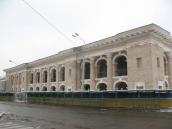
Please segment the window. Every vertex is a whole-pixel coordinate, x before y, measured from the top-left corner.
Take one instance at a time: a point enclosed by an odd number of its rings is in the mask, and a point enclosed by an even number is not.
[[[163,81],[158,81],[158,84],[157,89],[159,90],[163,90],[164,88],[165,82]]]
[[[85,62],[84,69],[84,79],[90,79],[90,63],[89,62]]]
[[[157,66],[159,69],[160,65],[160,60],[158,56],[157,58]]]
[[[127,70],[128,72],[127,67],[127,58],[126,57],[122,55],[123,56],[118,56],[115,60],[114,64],[116,65],[114,65],[115,69],[114,67],[115,71],[113,72],[115,72],[115,76],[126,76],[127,74]]]
[[[61,67],[60,74],[60,81],[65,81],[65,67]]]
[[[144,88],[144,86],[136,86],[136,90],[143,90]]]
[[[19,85],[21,85],[21,73],[19,73]]]
[[[47,83],[47,75],[48,75],[47,71],[44,71],[43,74],[43,83]]]
[[[158,86],[158,89],[161,90],[163,89],[162,86]]]
[[[163,58],[164,64],[164,74],[167,75],[168,75],[168,62],[166,57]]]
[[[138,58],[136,58],[137,63],[137,67],[140,68],[142,65],[142,58],[140,57]]]
[[[30,84],[33,84],[33,73],[31,73],[30,78]]]
[[[36,75],[36,83],[40,83],[40,72],[37,72]]]
[[[51,72],[51,82],[56,82],[56,69],[52,69]]]
[[[69,69],[69,75],[71,78],[72,71],[73,70]]]
[[[138,81],[140,82],[135,82],[135,89],[138,90],[144,90],[145,88],[145,82],[143,81]]]

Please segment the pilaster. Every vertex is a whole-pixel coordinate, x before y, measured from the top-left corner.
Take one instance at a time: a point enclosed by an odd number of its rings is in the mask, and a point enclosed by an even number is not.
[[[112,67],[112,53],[108,53],[107,56],[107,90],[112,90],[112,86],[113,88],[112,83],[112,70],[113,72]]]
[[[95,57],[91,57],[90,61],[91,69],[91,83],[90,90],[95,90],[96,83],[95,82]]]

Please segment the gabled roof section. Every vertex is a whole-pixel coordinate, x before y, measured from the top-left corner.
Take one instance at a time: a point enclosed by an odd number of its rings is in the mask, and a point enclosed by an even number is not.
[[[82,46],[81,45],[82,49],[87,49],[92,48],[97,46],[101,46],[107,44],[114,44],[119,42],[117,41],[122,41],[128,39],[130,39],[137,36],[147,33],[154,33],[161,36],[162,37],[167,40],[171,42],[172,42],[172,38],[170,32],[169,32],[161,27],[157,25],[152,23],[153,24],[150,24],[136,28],[126,31],[122,32],[119,33],[114,36],[110,37],[100,40],[93,42]]]

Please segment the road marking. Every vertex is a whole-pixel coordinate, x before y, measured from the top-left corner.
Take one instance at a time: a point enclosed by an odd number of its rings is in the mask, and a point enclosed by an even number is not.
[[[22,125],[10,122],[6,122],[8,123],[0,123],[0,129],[35,129],[33,127],[29,127]]]

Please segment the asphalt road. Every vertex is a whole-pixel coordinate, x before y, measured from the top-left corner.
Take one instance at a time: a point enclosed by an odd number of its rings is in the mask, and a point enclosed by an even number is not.
[[[38,105],[30,104],[14,103],[0,102],[0,112],[5,112],[0,118],[0,129],[15,129],[15,126],[26,129],[172,129],[172,113],[170,112],[149,111],[137,110],[124,110],[110,109],[92,108],[74,107],[56,106],[52,106]],[[6,127],[8,128],[3,128],[3,126]],[[162,110],[165,111],[167,110]]]

